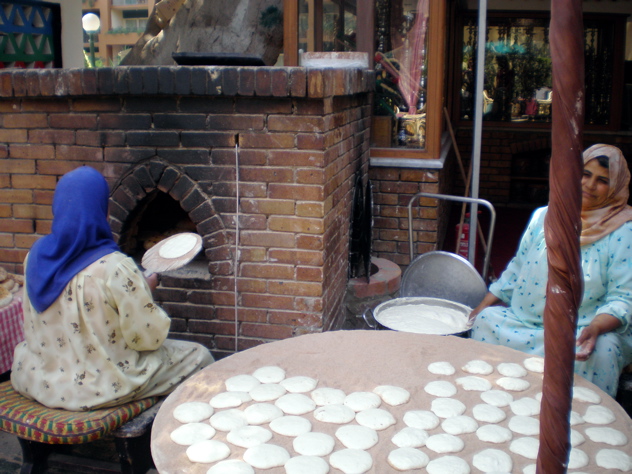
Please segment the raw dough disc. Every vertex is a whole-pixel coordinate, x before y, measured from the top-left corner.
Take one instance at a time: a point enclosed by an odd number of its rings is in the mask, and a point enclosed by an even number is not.
[[[601,396],[593,390],[586,387],[574,386],[573,389],[573,394],[572,398],[575,400],[589,403],[600,404],[601,402]]]
[[[371,408],[357,413],[355,417],[358,424],[379,431],[388,428],[396,423],[394,416],[389,412],[383,409],[377,408]]]
[[[582,450],[575,448],[570,449],[568,464],[568,469],[579,469],[584,467],[588,465],[589,461],[589,456]]]
[[[502,421],[506,418],[506,414],[503,410],[498,407],[492,405],[486,404],[478,404],[473,407],[472,411],[473,417],[477,420],[481,422],[492,423],[498,423]]]
[[[632,457],[624,452],[619,450],[611,449],[601,449],[596,455],[596,462],[598,466],[607,469],[617,469],[624,472],[632,471]]]
[[[404,422],[407,426],[424,430],[431,430],[437,427],[440,423],[440,418],[431,411],[421,410],[413,410],[405,413],[403,417]]]
[[[226,440],[233,445],[245,448],[249,448],[261,444],[268,442],[272,437],[272,432],[260,426],[243,426],[230,431],[226,436]]]
[[[428,438],[426,442],[426,447],[432,451],[441,454],[460,452],[464,448],[465,444],[461,438],[449,434],[441,433],[442,434],[433,435]]]
[[[316,404],[311,398],[306,395],[298,393],[290,393],[280,397],[275,403],[275,405],[288,415],[303,415],[311,412],[316,408]]]
[[[376,445],[379,439],[377,432],[370,428],[364,426],[351,424],[353,425],[344,425],[337,429],[334,436],[343,444],[345,448],[366,450]]]
[[[317,385],[318,381],[310,377],[304,376],[295,376],[282,380],[280,383],[288,392],[293,393],[302,393],[309,392],[315,389]]]
[[[514,400],[513,395],[503,390],[488,390],[480,394],[481,399],[488,404],[497,407],[504,407],[509,405]]]
[[[512,472],[513,463],[510,455],[503,451],[496,449],[486,449],[479,452],[473,456],[472,465],[484,473]]]
[[[225,460],[219,462],[209,469],[206,474],[255,474],[254,468],[247,463],[243,461],[236,459],[231,459]]]
[[[319,407],[313,413],[314,418],[320,421],[328,423],[343,424],[352,421],[355,417],[355,412],[347,406],[340,404],[332,404]]]
[[[466,409],[465,404],[459,400],[455,399],[447,398],[435,398],[431,403],[431,411],[436,415],[441,418],[447,418],[460,415],[464,413]]]
[[[431,460],[426,467],[427,474],[470,474],[471,471],[468,462],[456,456],[448,455]]]
[[[335,444],[335,439],[331,436],[325,433],[319,432],[309,432],[297,436],[293,441],[293,448],[298,454],[306,456],[327,456],[333,451]]]
[[[456,416],[445,419],[441,424],[441,428],[447,433],[453,435],[458,435],[475,432],[478,428],[478,423],[472,418],[468,416],[464,415],[459,415],[461,416]]]
[[[280,446],[271,444],[262,444],[247,449],[243,455],[243,459],[249,464],[255,468],[260,469],[269,469],[282,466],[291,458],[287,450]]]
[[[585,438],[579,431],[571,429],[570,432],[570,441],[571,447],[575,447],[579,446],[585,442]]]
[[[231,451],[228,445],[220,441],[214,440],[203,440],[205,441],[200,441],[190,446],[186,450],[186,454],[190,461],[200,463],[211,463],[223,460],[229,456]]]
[[[244,411],[244,414],[248,423],[252,425],[259,425],[271,422],[274,419],[283,416],[283,411],[275,405],[268,403],[257,403],[247,407]]]
[[[462,370],[471,374],[486,375],[493,373],[494,369],[492,365],[485,361],[481,360],[470,360],[466,365],[462,367]]]
[[[380,396],[372,392],[355,392],[351,393],[345,397],[343,404],[348,407],[357,412],[371,408],[378,408],[381,404],[381,400]]]
[[[215,435],[216,431],[212,426],[206,423],[188,423],[180,426],[171,432],[170,436],[172,441],[178,445],[189,446],[197,442],[210,439]]]
[[[377,394],[378,394],[385,403],[391,406],[398,406],[408,402],[410,399],[410,392],[407,390],[401,387],[390,385],[382,385],[377,387],[372,391]]]
[[[570,416],[570,425],[573,426],[585,423],[585,422],[582,416],[578,413],[574,411],[571,411]]]
[[[488,380],[481,377],[475,376],[466,376],[464,377],[460,377],[456,379],[457,385],[461,386],[464,390],[469,391],[478,391],[483,392],[488,391],[492,388],[492,384]]]
[[[392,443],[401,448],[407,447],[412,448],[416,448],[424,446],[429,435],[425,430],[417,428],[409,427],[408,426],[403,428],[391,438]]]
[[[252,399],[256,402],[263,402],[272,401],[277,399],[287,393],[286,389],[279,384],[275,383],[263,383],[253,388],[249,393]]]
[[[428,371],[436,375],[445,375],[449,376],[455,374],[455,369],[452,364],[446,361],[441,361],[439,362],[434,362],[428,365]]]
[[[280,367],[276,366],[266,366],[258,368],[251,375],[264,384],[276,384],[284,380],[286,375],[285,370]]]
[[[457,393],[457,389],[451,382],[440,380],[432,381],[426,384],[424,388],[425,392],[436,397],[451,397]]]
[[[535,398],[525,397],[514,401],[510,403],[510,408],[512,412],[516,415],[525,416],[536,416],[540,414],[540,403]]]
[[[247,374],[243,374],[239,375],[233,376],[226,380],[225,383],[226,391],[243,392],[249,392],[253,388],[261,383],[258,379],[251,375]]]
[[[427,454],[419,450],[408,447],[404,447],[393,450],[389,454],[387,460],[390,465],[394,468],[401,471],[406,471],[416,469],[420,469],[426,466],[429,462],[429,458]]]
[[[178,421],[182,423],[193,423],[200,422],[203,420],[207,420],[213,415],[214,411],[213,407],[208,403],[191,401],[193,402],[188,402],[182,403],[175,408],[173,412],[173,417]]]
[[[538,373],[544,373],[544,359],[540,357],[532,357],[524,360],[523,363],[526,369],[533,372]]]
[[[526,380],[518,378],[512,377],[502,377],[495,381],[500,386],[505,390],[516,391],[522,391],[526,390],[530,387],[530,383]]]
[[[174,236],[162,245],[158,250],[159,256],[166,259],[176,259],[182,257],[193,249],[197,244],[198,238],[190,233],[184,233]]]
[[[296,456],[287,461],[284,466],[286,474],[327,474],[330,469],[328,462],[323,458],[316,456]]]
[[[508,428],[512,431],[519,434],[527,436],[539,436],[540,424],[539,419],[526,416],[514,416],[508,420]]]
[[[209,403],[211,407],[218,409],[229,408],[234,408],[239,406],[243,403],[251,401],[252,399],[248,392],[242,391],[228,391],[226,392],[221,392],[216,395],[211,399]]]
[[[513,440],[510,445],[509,450],[514,453],[533,460],[537,459],[537,456],[539,448],[539,440],[535,438],[529,437],[524,437],[522,438],[518,438]]]
[[[511,431],[505,427],[493,424],[481,426],[476,432],[477,437],[482,441],[485,442],[498,444],[506,442],[511,440],[513,436]]]
[[[524,367],[519,364],[515,363],[499,363],[496,368],[499,373],[504,376],[509,377],[513,377],[518,378],[526,376],[528,372]]]
[[[590,427],[585,429],[585,433],[592,442],[603,443],[615,446],[622,446],[627,444],[628,440],[626,435],[620,431],[612,428],[604,427]]]
[[[341,471],[346,474],[361,474],[371,469],[373,462],[371,455],[367,451],[354,449],[342,449],[331,454],[329,461],[332,467]]]
[[[605,425],[614,422],[616,418],[613,412],[608,408],[603,406],[597,405],[592,405],[587,408],[586,412],[583,417],[585,422],[594,424],[599,425]]]
[[[293,416],[285,416],[272,420],[269,425],[271,430],[281,435],[285,436],[294,437],[311,431],[312,427],[312,423],[306,418],[299,416]]]
[[[211,416],[209,421],[212,427],[219,431],[227,432],[231,430],[248,424],[244,412],[238,409],[230,409],[228,410],[220,411]]]
[[[320,387],[322,388],[317,388],[310,393],[310,395],[316,404],[316,405],[321,406],[329,405],[333,404],[342,405],[346,396],[345,392],[339,389],[326,387]]]

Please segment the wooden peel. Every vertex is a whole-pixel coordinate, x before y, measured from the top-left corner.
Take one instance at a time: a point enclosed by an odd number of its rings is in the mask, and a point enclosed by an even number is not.
[[[173,235],[161,241],[149,249],[143,256],[141,264],[144,268],[153,272],[158,273],[177,269],[189,263],[199,253],[202,248],[202,239],[198,234],[186,232]]]

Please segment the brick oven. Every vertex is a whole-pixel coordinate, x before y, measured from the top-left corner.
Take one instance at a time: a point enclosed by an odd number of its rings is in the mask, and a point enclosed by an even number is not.
[[[6,169],[0,170],[1,213],[0,260],[13,271],[22,271],[21,264],[32,242],[51,229],[50,203],[58,177],[81,164],[95,167],[105,174],[111,188],[110,223],[122,249],[139,260],[147,244],[162,235],[185,230],[199,233],[203,239],[203,253],[185,269],[164,275],[156,297],[172,317],[172,337],[200,341],[219,355],[278,339],[339,328],[345,315],[344,298],[348,276],[349,225],[354,173],[359,170],[366,178],[368,170],[371,70],[250,67],[141,67],[70,70],[0,71],[0,154]]]

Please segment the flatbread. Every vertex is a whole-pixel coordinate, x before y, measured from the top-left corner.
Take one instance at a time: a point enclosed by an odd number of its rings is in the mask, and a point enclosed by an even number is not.
[[[429,394],[438,397],[450,397],[454,396],[457,392],[457,388],[450,382],[441,380],[433,381],[427,383],[424,387],[424,391]]]
[[[287,393],[286,389],[279,384],[275,383],[262,383],[252,389],[248,392],[253,401],[260,402],[266,402],[276,400]]]
[[[193,444],[186,449],[186,454],[190,461],[196,463],[211,463],[223,460],[229,456],[231,451],[229,446],[220,441],[214,440],[203,440],[205,441],[200,441]]]
[[[434,362],[428,365],[428,371],[436,375],[444,375],[448,376],[453,375],[456,371],[454,367],[450,362],[444,361],[440,361],[438,362]]]
[[[271,422],[271,421],[284,415],[282,410],[273,404],[267,403],[258,403],[250,405],[244,409],[244,414],[248,423],[252,425],[259,425]]]
[[[371,455],[367,451],[354,449],[342,449],[331,454],[329,461],[332,467],[340,470],[346,474],[361,474],[371,469],[373,462]]]
[[[211,407],[218,409],[231,408],[235,408],[243,404],[252,400],[249,392],[243,391],[228,391],[226,392],[221,392],[216,395],[211,399],[209,403]]]
[[[481,377],[475,376],[470,376],[460,377],[456,379],[456,383],[462,388],[467,391],[482,391],[480,392],[488,391],[492,388],[492,384],[488,380]]]
[[[219,431],[227,432],[231,430],[249,424],[243,411],[238,409],[229,409],[227,410],[220,411],[211,416],[209,421],[212,427]]]
[[[394,468],[401,471],[406,471],[416,469],[420,469],[426,466],[429,462],[429,457],[427,454],[420,450],[408,447],[401,448],[398,448],[390,452],[387,458],[387,462]]]
[[[429,436],[426,442],[426,448],[437,453],[442,454],[461,452],[465,446],[464,440],[456,436],[445,433]]]
[[[372,391],[377,394],[378,394],[385,403],[391,406],[398,406],[408,402],[411,396],[409,391],[401,387],[390,385],[382,385],[377,387]]]
[[[585,433],[591,441],[595,442],[608,444],[614,446],[622,446],[627,444],[628,440],[626,435],[620,431],[612,428],[604,427],[591,427],[586,428]]]
[[[218,462],[209,469],[206,474],[255,474],[254,468],[247,463],[243,461],[236,459],[231,459]]]
[[[586,412],[583,417],[585,422],[590,423],[597,425],[604,425],[609,424],[615,421],[615,416],[613,412],[608,408],[600,405],[592,405],[587,408]]]
[[[488,375],[493,373],[494,369],[492,365],[485,361],[481,360],[470,360],[466,365],[462,367],[462,370],[471,374],[484,375]]]
[[[529,437],[523,437],[521,438],[514,439],[511,443],[509,448],[511,452],[532,460],[536,460],[539,448],[539,440],[535,438]]]
[[[526,376],[528,372],[524,367],[519,364],[515,363],[501,363],[497,365],[496,370],[502,375],[508,377],[513,377],[518,378]]]
[[[492,405],[486,404],[476,404],[472,409],[472,413],[474,418],[480,422],[493,423],[499,423],[505,419],[506,415],[505,411],[498,407]]]
[[[295,456],[285,463],[284,467],[286,474],[327,474],[330,469],[328,462],[323,458],[316,456]]]
[[[440,422],[440,418],[431,411],[421,410],[412,410],[406,412],[403,417],[403,421],[407,426],[424,430],[431,430],[439,426]]]
[[[351,424],[342,426],[335,431],[335,436],[346,448],[367,450],[376,445],[379,439],[377,432],[374,430],[364,426]]]
[[[247,374],[241,374],[228,378],[225,382],[226,391],[243,392],[248,392],[261,383],[258,379],[251,375]]]
[[[537,373],[544,373],[544,358],[540,357],[531,357],[524,360],[523,364],[527,370]]]
[[[210,439],[215,435],[216,431],[212,426],[206,423],[188,423],[178,427],[170,433],[171,440],[178,445],[189,446],[197,442]]]
[[[263,384],[276,384],[280,382],[285,379],[286,373],[284,369],[280,367],[276,366],[266,366],[256,369],[251,375],[258,380]]]
[[[527,397],[523,397],[510,403],[510,408],[512,412],[516,415],[527,416],[536,416],[540,414],[540,403],[534,398]]]
[[[441,424],[441,428],[447,433],[453,435],[458,435],[475,432],[478,428],[478,424],[477,421],[470,417],[465,415],[460,415],[445,419]]]
[[[574,386],[573,389],[572,399],[575,400],[589,403],[600,404],[602,399],[600,395],[593,390],[586,387]]]
[[[569,453],[568,468],[571,469],[579,469],[587,466],[589,462],[589,458],[587,454],[583,451],[577,448],[572,448]]]
[[[327,456],[333,451],[335,444],[335,439],[331,436],[325,433],[319,432],[308,432],[295,437],[293,441],[293,448],[298,454],[306,456]]]
[[[316,403],[311,398],[306,395],[298,393],[289,393],[280,397],[274,404],[283,411],[286,415],[303,415],[312,412],[316,407]]]
[[[487,424],[489,425],[484,425],[478,428],[476,434],[479,439],[484,442],[499,444],[509,441],[513,438],[512,432],[508,429],[502,426],[494,424]]]
[[[332,404],[316,408],[313,413],[314,418],[320,421],[328,423],[342,424],[350,422],[355,418],[356,414],[353,410],[346,406],[341,404]]]
[[[329,405],[333,404],[342,405],[346,396],[345,392],[339,389],[327,387],[321,387],[314,390],[309,394],[317,405],[320,406]]]
[[[471,470],[468,462],[456,456],[448,455],[449,456],[444,456],[431,460],[426,467],[427,474],[470,474]]]
[[[265,443],[249,448],[244,452],[243,459],[252,466],[257,469],[269,469],[282,466],[290,459],[290,453],[284,448],[277,445]]]
[[[571,447],[575,447],[579,446],[585,442],[585,438],[579,431],[572,429],[570,431],[570,443]]]
[[[498,379],[497,378],[496,382],[499,386],[506,390],[513,391],[525,391],[530,387],[530,383],[526,380],[520,378],[510,377],[502,377]]]
[[[269,425],[270,429],[276,433],[284,436],[295,437],[308,432],[312,430],[312,424],[310,420],[301,416],[288,415],[272,420]]]
[[[293,393],[302,393],[309,392],[315,389],[317,385],[318,381],[310,377],[304,376],[295,376],[282,380],[280,383],[288,392]]]
[[[173,410],[173,417],[181,423],[191,423],[200,422],[204,420],[207,420],[213,415],[214,411],[213,407],[209,403],[203,402],[197,402],[194,401],[190,402],[186,402],[179,405]]]
[[[383,409],[377,408],[373,408],[361,411],[356,414],[355,418],[358,424],[379,431],[388,428],[396,423],[394,416],[389,412]]]
[[[519,434],[529,436],[539,436],[540,424],[539,419],[528,416],[514,416],[508,420],[508,428],[512,431]]]
[[[503,451],[496,449],[486,449],[477,453],[473,456],[472,463],[474,467],[485,473],[496,473],[505,472],[509,473],[512,472],[513,466],[513,462],[510,455]]]
[[[596,462],[598,466],[607,469],[617,469],[624,472],[632,471],[632,457],[624,452],[616,449],[601,449],[596,456]]]
[[[514,399],[513,395],[503,390],[488,390],[480,394],[481,399],[488,404],[498,407],[502,407],[509,406]]]
[[[356,412],[359,412],[371,408],[378,408],[381,404],[382,400],[378,394],[371,392],[362,391],[360,392],[354,392],[347,395],[344,400],[343,404],[347,406]]]
[[[401,448],[407,447],[412,448],[418,448],[424,446],[429,435],[426,430],[407,426],[398,431],[391,439],[392,443]]]
[[[447,418],[460,415],[464,413],[466,409],[465,404],[459,400],[450,398],[435,398],[431,403],[431,411],[439,417],[442,418]]]
[[[226,440],[233,445],[245,448],[249,448],[255,446],[268,442],[273,436],[271,431],[260,426],[243,426],[230,431],[226,436]]]

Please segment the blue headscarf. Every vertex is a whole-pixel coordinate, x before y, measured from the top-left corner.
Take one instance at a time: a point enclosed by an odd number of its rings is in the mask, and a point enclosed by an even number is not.
[[[59,181],[54,194],[52,209],[53,214],[52,233],[35,242],[29,254],[26,271],[26,281],[28,297],[34,308],[39,312],[46,310],[59,296],[70,281],[76,274],[103,256],[119,250],[107,221],[109,190],[106,180],[99,172],[92,168],[84,166],[65,174]]]

